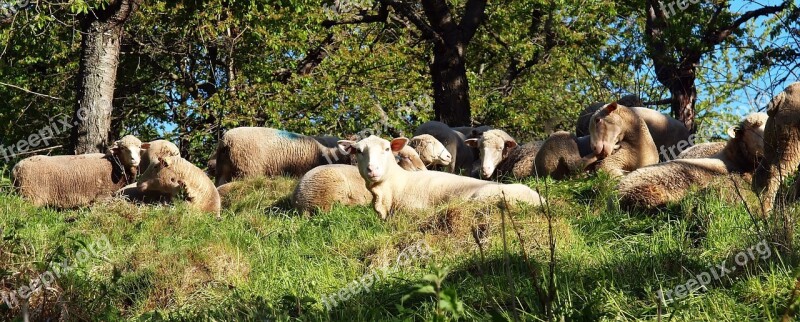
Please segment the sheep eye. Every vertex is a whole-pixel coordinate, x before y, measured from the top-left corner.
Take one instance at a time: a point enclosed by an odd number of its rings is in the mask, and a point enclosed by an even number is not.
[[[176,180],[175,178],[171,178],[170,180],[173,184],[174,182],[175,184]]]
[[[391,149],[388,148],[386,148],[385,151],[387,152]]]

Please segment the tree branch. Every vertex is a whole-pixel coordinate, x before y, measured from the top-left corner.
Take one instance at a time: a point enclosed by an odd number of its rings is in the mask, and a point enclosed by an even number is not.
[[[437,43],[442,44],[445,42],[440,35],[432,26],[427,23],[412,10],[406,3],[396,0],[382,0],[393,7],[399,14],[409,20],[422,34],[425,38]]]
[[[378,9],[378,13],[374,15],[362,15],[356,19],[341,21],[329,20],[325,20],[320,24],[324,27],[329,28],[333,26],[340,25],[359,24],[379,22],[386,22],[388,15],[388,8],[385,3],[381,3]]]
[[[461,41],[466,44],[469,43],[474,36],[478,28],[485,18],[485,9],[487,4],[487,0],[470,0],[466,3],[464,14],[459,25],[462,33],[461,37]]]
[[[741,25],[752,19],[777,13],[787,8],[789,2],[785,1],[780,5],[776,6],[768,6],[747,12],[735,20],[729,25],[718,29],[711,33],[703,41],[709,46],[713,46],[720,43],[734,31],[740,28]]]
[[[667,98],[669,99],[664,99],[656,101],[652,101],[644,102],[643,105],[648,106],[666,105],[673,104],[671,103],[675,100],[672,98]]]

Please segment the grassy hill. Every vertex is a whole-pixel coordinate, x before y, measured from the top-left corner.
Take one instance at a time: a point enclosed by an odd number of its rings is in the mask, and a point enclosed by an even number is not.
[[[660,212],[634,213],[620,210],[613,194],[613,181],[601,176],[562,182],[524,182],[542,192],[551,204],[547,209],[515,209],[509,213],[482,205],[455,203],[426,211],[398,213],[383,223],[369,207],[337,207],[326,213],[306,217],[291,210],[288,199],[296,181],[286,178],[249,180],[227,203],[221,222],[183,206],[139,206],[113,201],[74,211],[36,209],[10,191],[7,177],[0,181],[0,297],[9,295],[35,280],[34,291],[26,304],[8,306],[0,300],[0,320],[17,319],[25,309],[35,321],[61,317],[70,320],[241,320],[248,321],[513,320],[657,320],[686,321],[709,320],[780,320],[798,305],[798,251],[779,252],[762,241],[770,234],[750,216],[730,179],[723,179]],[[712,276],[705,287],[682,295],[681,284],[696,288],[706,275]],[[746,189],[741,192],[749,207],[755,208],[756,198]],[[658,290],[673,297],[663,303],[657,299]],[[728,270],[722,275],[717,268],[721,263]]]

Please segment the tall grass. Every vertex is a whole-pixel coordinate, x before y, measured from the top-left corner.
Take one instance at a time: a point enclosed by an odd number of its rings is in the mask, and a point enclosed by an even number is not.
[[[69,259],[86,244],[107,235],[113,249],[103,258],[92,258],[56,280],[47,291],[34,292],[26,307],[0,304],[0,319],[21,320],[23,313],[36,320],[61,317],[70,320],[188,320],[303,321],[454,320],[660,320],[685,321],[708,320],[780,320],[798,308],[798,253],[781,253],[753,262],[685,297],[664,303],[655,298],[658,291],[671,289],[725,260],[732,264],[735,254],[759,242],[762,237],[731,181],[726,178],[661,211],[643,213],[620,210],[610,177],[598,176],[559,182],[530,180],[523,182],[547,194],[549,208],[514,208],[509,212],[483,205],[458,202],[425,211],[401,212],[384,222],[367,206],[341,207],[313,216],[302,216],[289,208],[288,198],[296,182],[286,178],[249,180],[227,203],[221,222],[184,206],[137,206],[118,201],[103,202],[90,208],[67,211],[34,208],[7,188],[0,191],[0,292],[9,292],[29,283],[55,259]],[[328,311],[321,299],[346,287],[363,275],[391,267],[386,276]],[[430,246],[433,256],[398,266],[397,255],[419,241]],[[742,198],[752,209],[758,202],[747,189],[741,189]],[[797,215],[797,207],[785,209]]]

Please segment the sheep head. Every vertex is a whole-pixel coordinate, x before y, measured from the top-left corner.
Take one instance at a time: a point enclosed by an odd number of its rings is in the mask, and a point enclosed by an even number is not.
[[[619,148],[618,144],[623,138],[625,126],[623,118],[619,115],[619,106],[616,102],[608,104],[596,111],[591,117],[589,129],[592,149],[596,156],[601,159],[606,157]]]
[[[411,171],[419,171],[426,170],[426,167],[421,158],[419,153],[413,148],[409,146],[404,146],[401,150],[395,153],[396,158],[398,163],[403,169]]]
[[[751,159],[757,164],[764,156],[764,134],[766,123],[769,116],[765,113],[761,112],[759,113],[752,113],[748,115],[741,121],[739,125],[733,126],[728,129],[728,134],[731,139],[737,142],[738,147],[746,158]]]
[[[175,165],[181,157],[179,156],[160,157],[157,163],[152,164],[139,179],[137,186],[140,191],[152,191],[164,193],[173,196],[177,195],[183,189],[185,189],[185,183],[181,174],[177,169]]]
[[[512,138],[500,130],[490,130],[482,133],[479,138],[472,138],[465,140],[465,144],[470,147],[478,149],[479,151],[481,163],[481,175],[486,178],[491,177],[498,165],[507,157],[511,150],[517,147],[517,142]]]
[[[393,139],[391,142],[380,138],[376,136],[372,135],[357,142],[346,140],[342,140],[338,141],[339,149],[346,154],[355,155],[357,161],[360,174],[368,184],[375,184],[383,181],[389,169],[397,166],[394,153],[401,151],[404,146],[408,143],[408,139],[403,137]]]
[[[415,149],[423,163],[429,165],[439,165],[446,166],[451,164],[452,160],[452,156],[443,144],[433,136],[428,134],[422,134],[411,138],[409,145]]]

